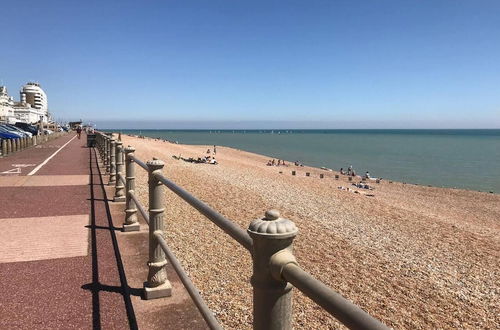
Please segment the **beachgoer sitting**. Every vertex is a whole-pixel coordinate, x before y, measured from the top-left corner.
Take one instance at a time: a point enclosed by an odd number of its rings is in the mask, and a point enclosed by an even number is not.
[[[340,170],[340,174],[343,175],[346,173],[344,171],[342,167]]]
[[[275,166],[276,165],[275,160],[276,159],[272,159],[272,166]]]
[[[365,173],[365,179],[370,179],[370,175],[368,171]]]
[[[214,164],[215,165],[219,163],[217,161],[214,156],[209,162],[210,164]]]
[[[269,160],[266,165],[268,166],[272,166],[272,164],[271,160]]]

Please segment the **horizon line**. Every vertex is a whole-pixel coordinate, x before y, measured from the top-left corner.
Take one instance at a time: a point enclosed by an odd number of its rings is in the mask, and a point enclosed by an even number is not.
[[[171,131],[180,130],[178,131],[187,130],[210,131],[232,131],[255,130],[263,130],[268,131],[275,130],[279,131],[288,130],[500,130],[500,126],[499,128],[221,128],[223,129],[217,128],[100,128],[103,130],[143,130],[147,131],[150,130],[173,130]]]

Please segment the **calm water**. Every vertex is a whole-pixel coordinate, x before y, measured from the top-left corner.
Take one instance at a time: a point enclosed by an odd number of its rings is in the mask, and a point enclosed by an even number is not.
[[[298,160],[305,164],[319,167],[324,166],[338,170],[352,165],[359,175],[368,170],[372,176],[406,182],[438,186],[455,187],[500,193],[500,130],[279,130],[220,130],[122,130],[123,133],[137,134],[174,141],[184,144],[198,144],[227,146],[266,155],[270,158],[279,158],[291,161]]]

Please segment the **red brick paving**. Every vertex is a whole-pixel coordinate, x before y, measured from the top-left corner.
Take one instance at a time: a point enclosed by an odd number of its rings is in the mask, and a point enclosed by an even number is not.
[[[82,175],[92,173],[93,185],[74,186],[22,187],[0,187],[0,218],[14,218],[80,214],[91,214],[90,229],[75,228],[75,230],[88,230],[90,235],[88,256],[12,263],[0,263],[0,329],[38,329],[99,328],[136,328],[135,317],[129,295],[129,290],[120,278],[116,253],[109,227],[108,210],[95,162],[90,166],[89,157],[92,149],[83,148],[85,141],[75,139],[36,173],[41,175],[70,174]],[[5,163],[20,162],[40,164],[58,148],[25,150],[0,160],[0,168],[5,168]],[[65,136],[51,142],[55,145],[62,145],[73,136]],[[37,228],[26,228],[26,230],[37,230]]]
[[[88,255],[88,243],[89,239],[86,227],[89,223],[89,214],[81,215],[58,216],[25,218],[14,218],[0,219],[0,242],[0,263],[29,261],[60,258],[67,258]],[[26,230],[26,228],[36,228],[36,230]],[[17,239],[10,239],[13,237]]]
[[[167,270],[169,278],[174,287],[175,297],[146,301],[141,299],[142,283],[147,277],[147,232],[115,234],[123,219],[123,204],[107,204],[112,195],[112,187],[103,186],[104,179],[99,175],[94,149],[85,148],[85,134],[81,139],[72,141],[35,174],[42,176],[65,175],[89,175],[90,184],[57,186],[58,180],[54,180],[51,186],[22,187],[0,186],[0,218],[14,218],[18,221],[30,221],[27,217],[42,217],[89,214],[90,223],[87,227],[89,237],[88,256],[33,261],[0,263],[0,329],[36,329],[109,328],[114,329],[137,328],[136,313],[142,328],[189,329],[206,329],[207,326],[169,264]],[[67,135],[51,142],[43,148],[25,150],[0,160],[0,170],[12,168],[11,163],[37,164],[23,171],[21,175],[25,175],[48,157],[62,145],[71,139],[73,135]],[[26,228],[27,231],[37,232],[37,228]],[[44,247],[34,244],[33,249]],[[122,256],[119,245],[124,251]]]
[[[34,167],[42,162],[59,148],[72,138],[73,138],[74,134],[68,134],[66,135],[51,141],[46,142],[42,144],[17,152],[6,157],[0,158],[0,173],[6,171],[10,170],[14,168],[11,164],[37,164],[33,166],[21,168],[21,175],[25,175],[31,171]],[[1,176],[6,174],[0,174]]]
[[[81,141],[76,138],[57,154],[36,173],[39,175],[76,175],[84,173],[88,173],[89,154],[89,150],[86,146],[86,135],[82,134]]]
[[[39,216],[44,217],[54,215],[89,214],[89,195],[88,186],[64,186],[24,187],[20,187],[1,187],[0,198],[0,218],[10,218],[33,217]]]

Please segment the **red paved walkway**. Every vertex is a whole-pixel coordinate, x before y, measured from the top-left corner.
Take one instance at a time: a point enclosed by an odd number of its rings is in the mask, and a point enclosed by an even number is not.
[[[27,255],[34,254],[44,258],[53,256],[57,259],[13,262],[0,262],[0,329],[57,329],[80,328],[136,328],[135,314],[130,299],[130,294],[139,295],[141,291],[128,288],[125,278],[113,228],[105,193],[97,167],[93,149],[84,148],[84,138],[73,140],[35,174],[50,182],[50,176],[67,175],[90,175],[90,185],[28,186],[1,186],[2,179],[13,174],[0,174],[0,226],[14,218],[34,227],[12,226],[7,237],[0,235],[3,250],[16,243],[16,234],[32,243],[19,249]],[[30,165],[19,168],[24,176],[74,136],[67,135],[36,148],[31,148],[0,160],[0,172],[12,170],[14,165]],[[33,222],[39,225],[46,219],[57,221],[79,217],[81,223],[82,215],[89,215],[89,224],[79,226],[68,233],[68,226],[56,226],[51,240],[41,233],[43,228],[33,226]],[[59,250],[54,250],[61,239],[72,240],[68,246],[88,246],[88,253],[75,257],[58,257]],[[64,215],[70,217],[54,217]],[[3,255],[8,258],[7,251]]]
[[[0,329],[102,329],[137,329],[139,321],[141,328],[188,329],[207,329],[205,323],[171,266],[167,264],[167,272],[173,287],[173,297],[146,301],[141,299],[143,281],[147,278],[148,242],[148,228],[143,224],[141,231],[117,234],[123,220],[123,203],[110,203],[113,188],[103,183],[94,148],[85,148],[85,140],[74,139],[74,135],[70,134],[40,146],[22,151],[5,158],[0,158],[0,229],[0,293]],[[30,175],[40,164],[44,164],[34,174]],[[47,161],[58,149],[57,154]]]

